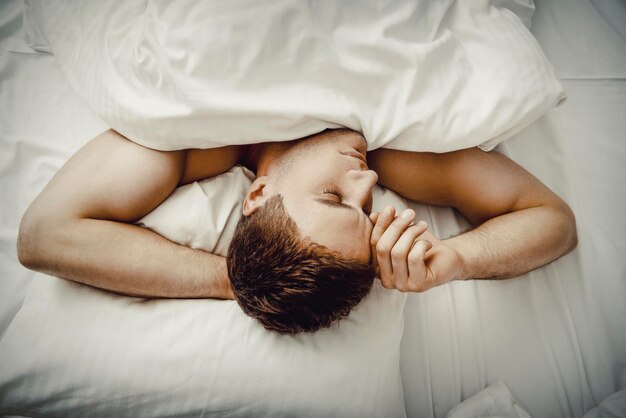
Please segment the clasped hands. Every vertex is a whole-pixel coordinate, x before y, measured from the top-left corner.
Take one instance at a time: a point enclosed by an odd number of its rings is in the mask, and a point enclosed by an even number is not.
[[[372,258],[383,287],[389,289],[396,289],[402,292],[422,292],[453,280],[462,278],[463,270],[463,261],[461,255],[452,247],[429,232],[426,222],[422,221],[414,223],[415,213],[412,209],[406,209],[397,216],[395,208],[387,205],[381,212],[371,212],[370,218],[374,225],[371,237],[371,244]]]

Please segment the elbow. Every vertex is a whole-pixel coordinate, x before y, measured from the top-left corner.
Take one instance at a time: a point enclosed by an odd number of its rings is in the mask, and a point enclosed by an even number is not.
[[[577,248],[578,244],[578,237],[577,233],[575,217],[573,215],[572,219],[571,232],[570,246],[568,252],[570,252]]]
[[[42,250],[39,243],[42,242],[42,222],[35,217],[32,216],[27,212],[22,219],[19,229],[17,241],[17,256],[20,263],[25,267],[32,270],[41,270],[43,266]]]
[[[577,247],[578,243],[578,237],[577,232],[576,219],[574,214],[571,209],[567,204],[563,203],[563,205],[558,209],[561,214],[562,224],[563,244],[564,250],[563,255],[568,253],[572,251]]]
[[[34,247],[33,227],[32,223],[27,216],[24,216],[20,224],[17,240],[17,256],[20,263],[25,267],[33,270],[37,264],[36,250]]]

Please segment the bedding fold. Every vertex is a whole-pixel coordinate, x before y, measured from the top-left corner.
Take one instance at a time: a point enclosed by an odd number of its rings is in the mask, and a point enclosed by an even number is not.
[[[565,94],[542,50],[519,17],[506,7],[497,7],[486,0],[467,2],[463,1],[321,2],[282,1],[269,4],[248,0],[239,2],[149,1],[132,0],[117,4],[92,0],[29,0],[29,22],[40,19],[39,29],[73,87],[106,123],[135,142],[160,150],[219,147],[224,145],[293,140],[331,128],[346,127],[364,134],[370,150],[384,146],[411,151],[443,152],[479,146],[487,150],[526,126],[562,101]],[[522,2],[515,9],[528,21],[533,9]]]

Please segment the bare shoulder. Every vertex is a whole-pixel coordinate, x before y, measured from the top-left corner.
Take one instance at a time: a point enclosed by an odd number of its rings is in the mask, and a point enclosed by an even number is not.
[[[70,158],[53,178],[33,203],[27,213],[28,217],[47,219],[90,218],[126,221],[133,221],[146,214],[166,198],[178,184],[184,165],[184,151],[169,152],[153,150],[134,143],[113,130],[108,130],[91,140]]]
[[[184,184],[212,177],[225,172],[237,164],[242,163],[247,147],[239,145],[234,145],[210,149],[190,149],[186,151],[186,160],[184,170],[181,178],[180,183]]]

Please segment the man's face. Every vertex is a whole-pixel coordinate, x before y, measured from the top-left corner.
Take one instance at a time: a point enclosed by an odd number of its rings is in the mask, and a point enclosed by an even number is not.
[[[302,234],[317,243],[339,252],[345,256],[367,262],[370,258],[370,238],[373,226],[368,216],[371,210],[372,198],[371,192],[378,179],[377,174],[368,168],[365,160],[366,150],[366,142],[362,136],[352,131],[340,130],[327,132],[298,142],[289,149],[283,158],[276,182],[276,192],[282,195],[286,210],[298,226]]]

